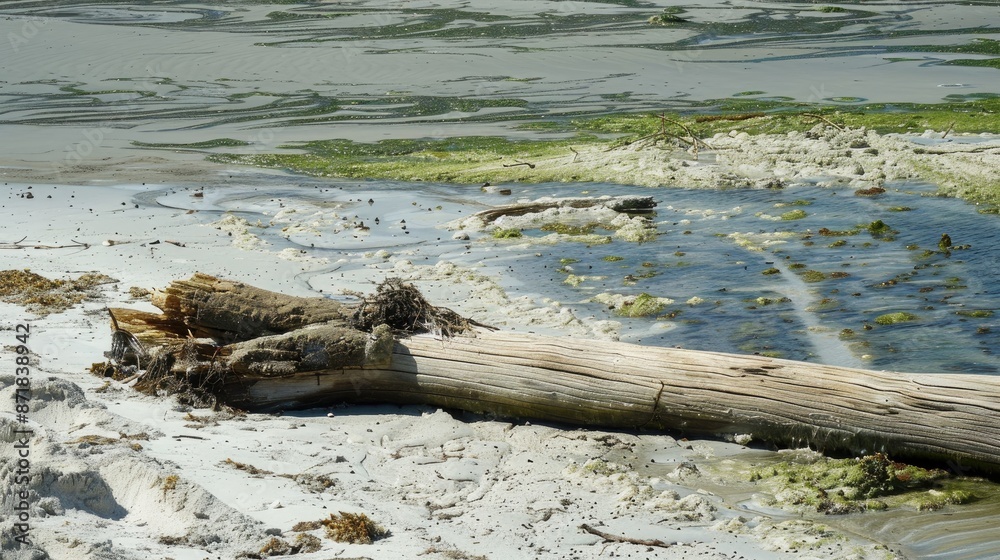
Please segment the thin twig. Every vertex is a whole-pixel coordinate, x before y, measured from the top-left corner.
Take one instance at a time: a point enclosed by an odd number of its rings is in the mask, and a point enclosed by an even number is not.
[[[511,167],[522,166],[526,166],[530,168],[530,169],[534,169],[535,168],[535,164],[527,162],[517,162],[519,163],[511,164],[503,164],[503,167],[507,168]]]
[[[74,244],[60,245],[44,245],[40,244],[36,245],[24,245],[22,243],[26,237],[18,241],[11,243],[0,243],[0,249],[51,249],[74,248],[79,248],[88,249],[90,244],[81,242],[71,239]]]
[[[683,129],[692,139],[691,143],[693,144],[696,150],[699,143],[708,149],[713,149],[707,143],[699,139],[692,129],[686,125],[681,122],[672,120],[664,118],[665,121],[676,125]]]
[[[813,113],[803,113],[802,116],[816,119],[821,120],[830,125],[841,131],[845,130],[842,126],[835,123],[826,118],[821,115]]]
[[[666,542],[656,539],[636,539],[607,533],[594,528],[587,524],[581,524],[580,528],[589,533],[600,537],[607,542],[612,542],[627,543],[648,546],[652,546],[666,548],[676,545],[676,542]]]
[[[952,130],[956,123],[956,121],[952,121],[942,136],[943,140]]]

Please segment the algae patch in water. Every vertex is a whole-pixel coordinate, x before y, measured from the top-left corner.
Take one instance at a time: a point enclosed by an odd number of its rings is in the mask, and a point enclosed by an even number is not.
[[[0,271],[0,300],[24,306],[30,311],[43,315],[65,311],[86,300],[96,299],[100,294],[95,288],[100,285],[118,281],[106,275],[95,273],[87,273],[73,280],[51,280],[32,272],[28,269]]]
[[[634,296],[630,296],[619,294],[600,293],[589,300],[605,304],[612,308],[617,315],[631,318],[646,317],[658,314],[667,306],[675,302],[671,299],[653,296],[645,292]]]
[[[961,310],[956,312],[956,314],[964,317],[977,318],[988,318],[993,316],[994,312],[991,310]]]
[[[833,459],[820,456],[811,456],[808,461],[788,461],[752,469],[749,475],[749,480],[769,489],[771,495],[770,504],[798,509],[805,508],[828,514],[841,514],[871,510],[883,510],[895,507],[912,507],[919,510],[939,509],[947,505],[967,503],[976,499],[974,493],[977,479],[958,479],[939,469],[926,469],[892,461],[883,452],[857,458]]]
[[[875,318],[874,323],[881,325],[892,325],[905,322],[909,322],[919,319],[916,315],[906,312],[895,312],[893,313],[884,314]]]
[[[644,317],[656,314],[663,310],[664,304],[661,299],[646,293],[641,293],[632,300],[624,303],[616,312],[620,315],[627,317]]]
[[[796,209],[784,213],[780,215],[781,220],[788,221],[798,220],[806,218],[808,216],[807,212],[800,209]]]
[[[891,227],[890,227],[881,220],[875,220],[866,226],[867,231],[874,237],[883,237],[894,233]]]
[[[557,222],[543,225],[539,228],[541,231],[552,232],[568,235],[590,235],[600,224],[594,223],[590,223],[582,225],[576,225]]]
[[[190,143],[149,143],[137,141],[132,141],[133,146],[145,148],[155,148],[190,149],[194,150],[224,147],[239,147],[250,146],[251,142],[229,138],[221,138],[217,139]]]
[[[811,269],[807,269],[799,272],[800,276],[804,282],[810,283],[814,283],[823,281],[828,278],[827,274],[820,271],[815,270]]]

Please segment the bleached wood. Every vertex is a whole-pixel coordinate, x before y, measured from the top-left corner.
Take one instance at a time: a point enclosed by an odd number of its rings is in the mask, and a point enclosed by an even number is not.
[[[644,346],[592,340],[481,331],[474,335],[441,340],[425,334],[396,340],[389,360],[358,358],[336,368],[311,365],[291,354],[286,366],[263,372],[250,367],[232,368],[221,389],[221,400],[246,409],[269,411],[331,405],[344,402],[426,404],[491,415],[599,427],[639,430],[671,430],[690,435],[752,434],[756,440],[858,454],[882,451],[897,459],[926,459],[953,466],[1000,472],[1000,377],[956,374],[915,374],[862,370],[754,356]],[[350,308],[329,307],[329,300],[274,299],[263,290],[198,276],[189,283],[175,283],[159,301],[166,313],[162,323],[142,314],[118,314],[122,329],[138,328],[138,338],[155,339],[157,327],[181,319],[185,327],[200,328],[203,318],[212,321],[209,331],[246,334],[250,324],[263,334],[312,320],[342,329],[342,318]],[[238,328],[228,327],[219,317],[239,318],[238,311],[265,301],[278,301],[295,312],[293,320],[276,320],[274,310],[258,310]],[[237,342],[221,348],[219,356],[228,356],[246,344]],[[210,297],[198,290],[219,291]]]

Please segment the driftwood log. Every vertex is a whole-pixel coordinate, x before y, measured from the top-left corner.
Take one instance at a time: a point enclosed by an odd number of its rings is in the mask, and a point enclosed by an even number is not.
[[[169,353],[172,375],[204,375],[200,383],[224,403],[249,410],[271,411],[348,403],[427,404],[498,416],[621,429],[670,430],[693,435],[752,434],[755,439],[780,445],[809,446],[828,452],[862,454],[882,451],[897,459],[928,460],[955,468],[1000,473],[1000,377],[954,374],[915,374],[861,370],[762,357],[485,331],[444,338],[430,334],[407,335],[376,327],[374,334],[353,329],[349,317],[356,309],[321,298],[294,298],[199,274],[153,295],[162,315],[113,309],[118,328],[136,335],[144,349],[138,363]]]
[[[545,198],[530,202],[507,205],[477,212],[471,218],[477,218],[486,224],[492,224],[502,217],[541,213],[547,210],[572,208],[576,209],[587,208],[606,208],[617,212],[630,213],[650,213],[657,205],[652,196],[630,195],[623,196],[594,198],[588,197]]]

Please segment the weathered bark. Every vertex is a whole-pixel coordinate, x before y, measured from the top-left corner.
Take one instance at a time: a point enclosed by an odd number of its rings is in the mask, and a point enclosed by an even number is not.
[[[954,374],[911,374],[862,370],[759,357],[642,346],[621,343],[488,332],[442,340],[429,335],[408,336],[394,342],[387,334],[350,333],[335,321],[326,325],[229,345],[215,352],[229,360],[229,369],[216,394],[230,405],[261,411],[310,407],[345,402],[421,403],[494,415],[615,428],[678,431],[688,434],[752,434],[757,440],[859,454],[882,451],[898,459],[927,459],[1000,473],[1000,377]],[[323,362],[304,350],[321,346],[326,357],[339,348],[351,348],[348,358]],[[220,315],[201,308],[186,320]],[[133,325],[118,318],[125,330]],[[358,352],[362,338],[368,349]],[[192,298],[205,303],[213,298]]]
[[[186,326],[196,336],[206,335],[234,340],[247,340],[258,336],[288,332],[308,325],[334,321],[345,323],[352,310],[336,302],[321,298],[302,298],[275,293],[237,282],[228,281],[198,273],[188,280],[175,281],[163,291],[155,291],[152,297],[152,303],[163,311],[167,321]]]

